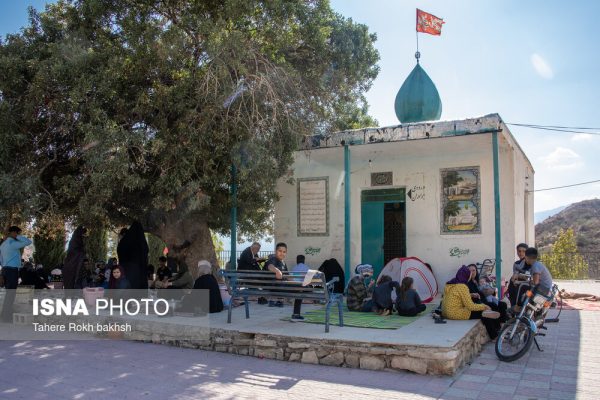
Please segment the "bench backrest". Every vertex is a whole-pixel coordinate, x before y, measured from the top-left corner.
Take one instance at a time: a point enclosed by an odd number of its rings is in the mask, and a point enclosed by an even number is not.
[[[248,296],[283,297],[307,299],[322,300],[328,301],[334,284],[338,278],[334,278],[330,282],[326,282],[325,275],[321,272],[316,273],[310,282],[307,286],[302,286],[306,273],[282,272],[284,278],[280,280],[275,279],[275,274],[269,271],[230,271],[222,270],[221,273],[225,279],[228,290],[232,296],[237,296],[241,295]]]

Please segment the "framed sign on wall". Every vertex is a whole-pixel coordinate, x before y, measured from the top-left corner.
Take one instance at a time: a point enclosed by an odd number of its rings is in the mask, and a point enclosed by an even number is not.
[[[297,218],[298,236],[329,236],[329,206],[328,177],[317,177],[315,178],[301,178],[297,179]]]
[[[481,233],[480,177],[480,171],[478,166],[470,167],[448,168],[440,170],[441,191],[441,234],[477,234]]]

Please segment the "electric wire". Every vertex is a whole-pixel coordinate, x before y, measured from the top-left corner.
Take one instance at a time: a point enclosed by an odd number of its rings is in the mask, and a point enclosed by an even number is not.
[[[537,192],[553,190],[571,187],[585,185],[600,182],[600,178],[596,180],[584,182],[574,184],[547,188],[534,190],[530,190],[527,192]]]
[[[579,134],[600,135],[600,128],[580,127],[551,126],[539,125],[533,124],[511,123],[506,123],[506,125],[515,126],[533,129],[552,131],[559,132]]]

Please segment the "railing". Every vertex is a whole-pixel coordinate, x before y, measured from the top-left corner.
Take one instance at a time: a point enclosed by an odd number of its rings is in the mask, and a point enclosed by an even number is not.
[[[220,267],[224,269],[226,265],[226,263],[230,261],[231,257],[231,250],[223,250],[219,252],[218,252],[217,256]],[[265,258],[269,256],[275,252],[273,251],[259,251],[258,254],[259,257],[263,257]],[[236,251],[236,260],[238,260],[243,250],[239,250],[241,251]]]
[[[585,264],[585,268],[587,272],[584,270],[581,276],[577,278],[571,277],[566,279],[600,279],[600,251],[598,252],[565,253],[555,253],[554,256],[558,255],[563,263],[560,267],[561,270],[566,271],[570,268],[570,266],[577,263],[578,257],[582,258]],[[555,272],[552,277],[556,279],[565,278],[560,276],[554,276]],[[542,253],[541,256],[546,255],[546,253]],[[551,272],[554,272],[551,267]]]

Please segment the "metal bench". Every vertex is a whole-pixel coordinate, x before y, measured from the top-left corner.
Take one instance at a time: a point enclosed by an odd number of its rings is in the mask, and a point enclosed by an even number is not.
[[[228,271],[224,270],[220,273],[225,279],[232,303],[237,298],[244,298],[246,318],[250,318],[248,297],[252,296],[324,301],[326,305],[325,326],[325,332],[329,332],[330,311],[332,304],[337,303],[339,315],[339,326],[343,327],[343,294],[333,293],[333,285],[340,279],[335,277],[327,283],[325,276],[321,271],[316,274],[307,286],[301,286],[305,277],[305,273],[283,272],[283,279],[279,280],[275,279],[275,274],[269,271]],[[231,323],[232,307],[228,308],[228,323]]]

